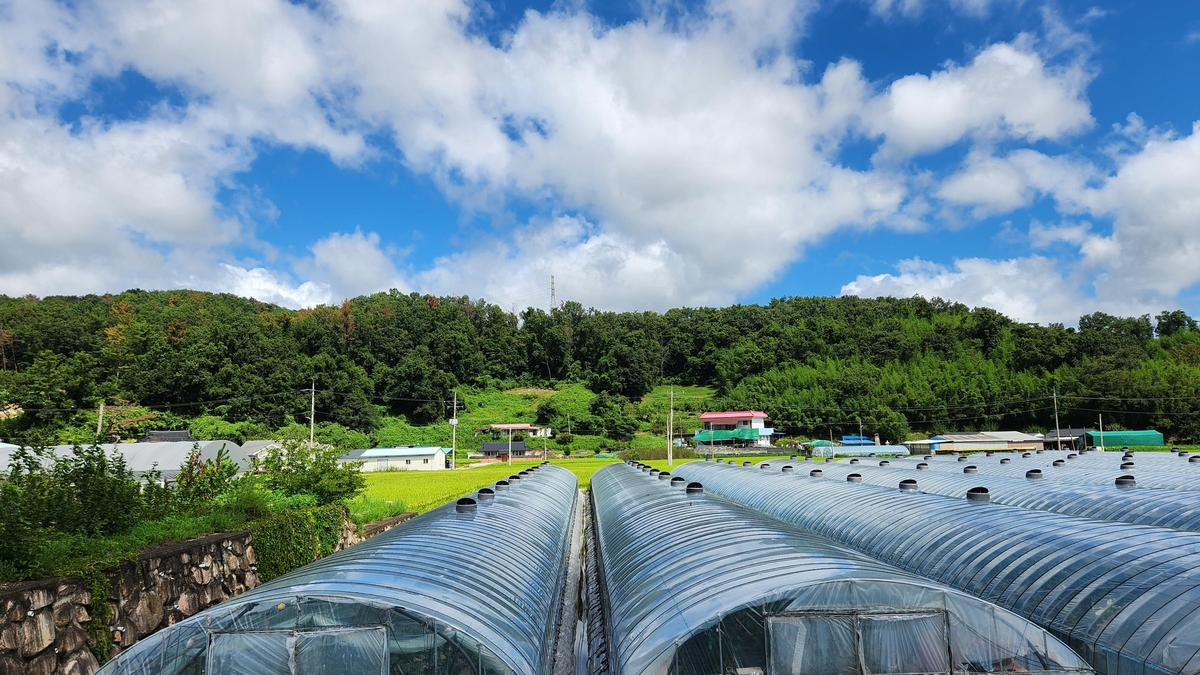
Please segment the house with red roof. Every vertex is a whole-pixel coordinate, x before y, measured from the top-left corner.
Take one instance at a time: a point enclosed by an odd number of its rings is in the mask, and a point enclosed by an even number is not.
[[[699,446],[771,447],[771,437],[774,433],[774,429],[766,426],[767,414],[761,411],[747,411],[711,412],[701,414],[704,429],[696,431],[693,441]]]

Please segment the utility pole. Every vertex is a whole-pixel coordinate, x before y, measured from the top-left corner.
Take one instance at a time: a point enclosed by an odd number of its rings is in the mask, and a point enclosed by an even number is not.
[[[100,436],[102,429],[102,424],[104,413],[104,409],[105,407],[103,401],[99,405],[98,416],[98,420],[96,432],[96,436]]]
[[[1062,451],[1062,445],[1061,432],[1059,424],[1058,409],[1056,387],[1055,388],[1053,394],[1056,430],[1057,450]]]
[[[1101,412],[1099,415],[1099,424],[1100,446],[1100,450],[1103,451],[1105,450],[1103,435],[1103,417]]]
[[[511,466],[512,464],[512,437],[513,433],[511,427],[508,430],[508,465]]]
[[[454,393],[452,418],[450,419],[450,423],[452,430],[452,441],[451,464],[451,469],[455,469],[456,447],[456,429],[458,424],[457,415],[457,396],[456,391]]]
[[[551,281],[550,288],[550,306],[551,312],[557,305],[555,289],[555,280],[552,274],[550,280]]]
[[[667,425],[667,459],[669,468],[673,466],[673,385],[671,385],[670,394],[670,404]]]
[[[314,445],[315,415],[315,380],[313,380],[310,390],[310,436],[309,443],[310,447]]]
[[[568,430],[568,435],[572,435],[571,427],[570,416],[568,412],[567,416]]]

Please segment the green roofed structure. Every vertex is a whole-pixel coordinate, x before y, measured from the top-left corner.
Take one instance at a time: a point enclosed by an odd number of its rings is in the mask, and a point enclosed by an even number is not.
[[[1085,436],[1087,444],[1100,447],[1141,446],[1161,446],[1165,445],[1163,434],[1155,430],[1141,430],[1137,431],[1086,431]]]

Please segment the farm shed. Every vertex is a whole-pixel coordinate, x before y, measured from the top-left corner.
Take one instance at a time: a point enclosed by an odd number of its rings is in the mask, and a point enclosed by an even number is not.
[[[577,491],[575,475],[561,468],[545,466],[527,471],[518,483],[502,482],[427,513],[382,534],[298,570],[147,637],[101,668],[104,675],[206,673],[257,675],[287,673],[385,673],[471,675],[547,675],[564,576],[570,528]]]
[[[442,470],[446,468],[447,458],[446,450],[440,447],[422,446],[408,446],[407,447],[379,448],[353,450],[338,459],[340,463],[362,462],[361,471],[366,472],[383,471],[391,469],[421,471]]]
[[[1167,529],[1068,516],[995,504],[979,499],[956,499],[812,477],[807,473],[785,473],[694,462],[679,466],[677,474],[733,501],[827,537],[880,560],[995,603],[1049,629],[1090,662],[1097,672],[1188,675],[1200,672],[1200,561],[1200,535]]]
[[[701,487],[658,472],[653,476],[626,463],[597,470],[591,482],[604,613],[610,620],[605,631],[604,661],[592,660],[590,675],[709,675],[716,673],[807,675],[877,673],[1089,672],[1087,664],[1049,633],[999,607],[914,576],[750,510],[696,491]]]
[[[1110,448],[1122,446],[1164,446],[1163,434],[1155,430],[1138,430],[1136,431],[1088,431],[1085,435],[1088,444]]]
[[[156,468],[162,472],[163,478],[169,482],[174,480],[181,466],[186,461],[194,447],[199,447],[201,460],[214,459],[223,447],[231,460],[238,464],[240,470],[244,471],[249,469],[249,460],[239,445],[232,441],[216,440],[214,441],[182,442],[98,444],[110,458],[116,452],[123,457],[127,467],[136,474],[141,474]],[[69,445],[57,445],[47,449],[56,456],[70,456],[77,446]],[[0,471],[7,471],[11,453],[0,451]]]

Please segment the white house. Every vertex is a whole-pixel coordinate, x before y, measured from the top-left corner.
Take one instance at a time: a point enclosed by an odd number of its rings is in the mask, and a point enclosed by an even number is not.
[[[445,448],[426,446],[407,446],[402,447],[353,450],[338,459],[343,463],[357,461],[363,462],[361,471],[366,472],[390,470],[418,470],[422,471],[441,470],[446,468],[447,457]]]

